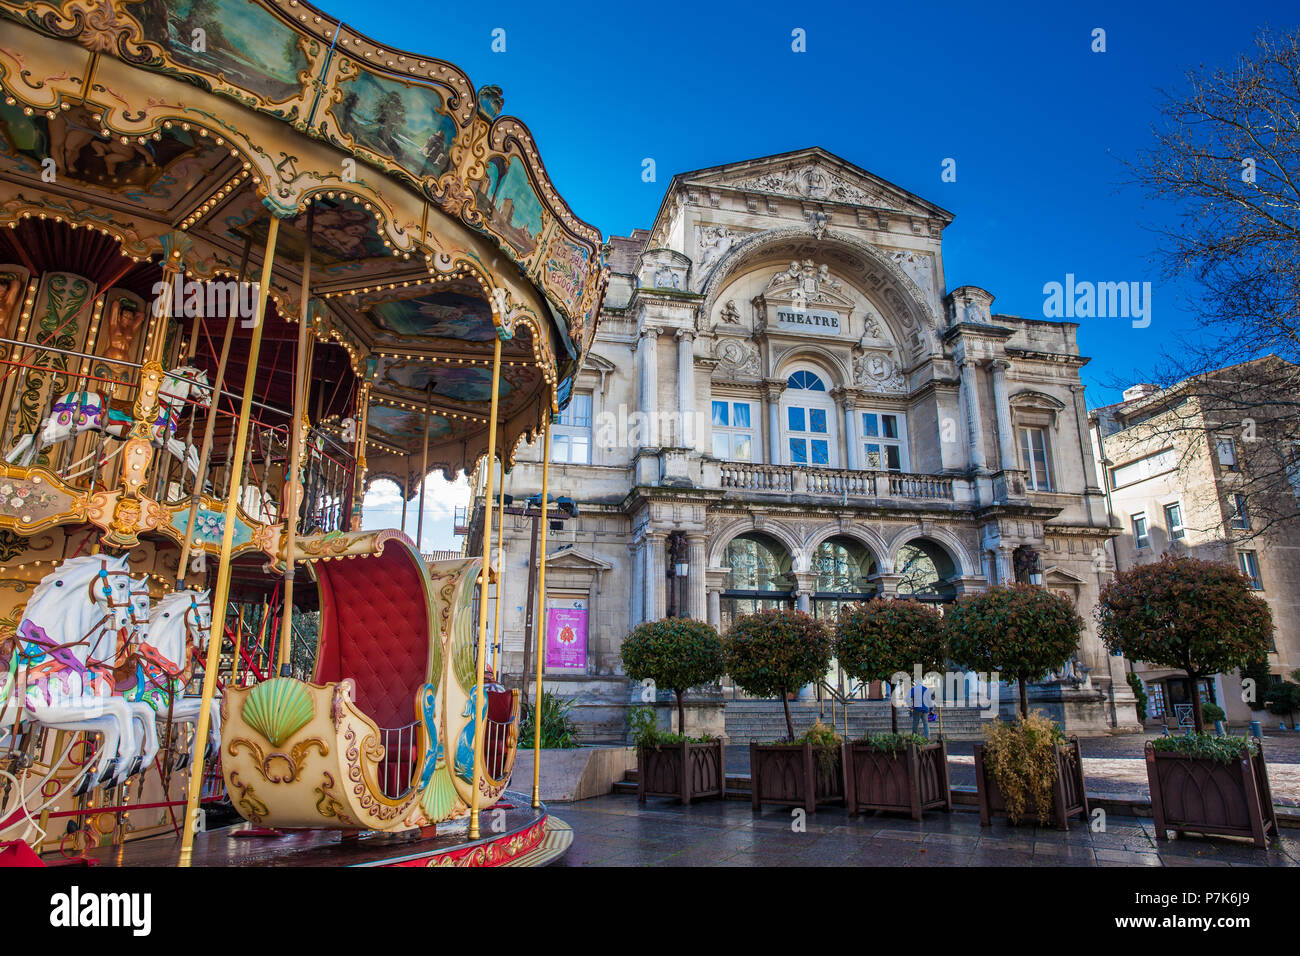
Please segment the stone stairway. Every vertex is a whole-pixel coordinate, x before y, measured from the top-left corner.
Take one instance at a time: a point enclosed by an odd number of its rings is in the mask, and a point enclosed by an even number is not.
[[[751,740],[768,741],[786,736],[787,732],[782,705],[779,700],[728,700],[725,706],[725,725],[727,737],[732,744],[746,744]],[[851,701],[848,705],[848,737],[855,739],[870,733],[888,732],[892,729],[887,701]],[[980,709],[948,707],[943,710],[943,735],[950,740],[983,740],[984,721]],[[829,701],[819,707],[816,701],[790,701],[790,713],[796,734],[801,733],[821,718],[825,723],[831,723],[831,707]],[[910,729],[910,713],[903,709],[899,712],[898,729],[904,733]],[[834,721],[837,732],[844,733],[844,718],[840,706],[836,704]],[[932,735],[940,731],[939,723],[935,721],[929,728]]]

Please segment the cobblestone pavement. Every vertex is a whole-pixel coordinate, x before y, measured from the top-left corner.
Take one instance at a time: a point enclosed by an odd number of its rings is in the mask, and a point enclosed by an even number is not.
[[[1160,735],[1144,734],[1087,738],[1079,738],[1088,793],[1150,801],[1143,751],[1145,741]],[[1265,733],[1263,745],[1275,805],[1282,807],[1300,807],[1300,733]],[[950,742],[948,747],[951,784],[956,787],[975,787],[973,744],[969,742]],[[728,774],[749,774],[749,753],[747,744],[727,746],[726,762]]]
[[[842,808],[826,807],[806,817],[806,832],[793,832],[790,812],[774,808],[755,815],[747,803],[713,800],[685,807],[670,800],[650,800],[642,809],[633,795],[611,795],[569,804],[552,804],[551,811],[575,829],[574,844],[556,866],[1164,866],[1300,866],[1300,831],[1283,830],[1281,838],[1262,851],[1242,841],[1188,837],[1156,843],[1151,820],[1110,815],[1106,832],[1096,832],[1076,821],[1068,832],[1026,825],[1014,828],[1001,821],[983,829],[975,812],[929,813],[920,824],[899,816],[865,815],[851,819]]]

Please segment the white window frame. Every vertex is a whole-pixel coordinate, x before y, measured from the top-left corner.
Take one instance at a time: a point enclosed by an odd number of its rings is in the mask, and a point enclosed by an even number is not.
[[[1260,591],[1264,590],[1260,573],[1257,553],[1253,550],[1238,550],[1239,566],[1242,573],[1250,579],[1252,588]]]
[[[905,412],[889,409],[868,409],[855,409],[857,417],[855,423],[859,432],[860,470],[893,471],[906,474],[911,471],[908,453],[907,425]],[[900,465],[898,469],[891,469],[886,466],[875,469],[869,467],[867,445],[880,445],[882,456],[887,457],[886,447],[894,447],[898,449]],[[887,438],[880,434],[873,437],[867,435],[866,416],[875,416],[878,432],[883,433],[883,416],[892,416],[895,420],[897,431],[897,438]]]
[[[1219,463],[1224,469],[1234,472],[1239,470],[1239,466],[1234,439],[1230,437],[1219,437],[1216,442],[1216,457]]]
[[[1112,467],[1110,474],[1112,490],[1131,485],[1163,473],[1174,470],[1177,466],[1177,457],[1173,447]]]
[[[723,460],[750,463],[763,463],[762,449],[761,409],[758,403],[752,400],[738,399],[726,396],[715,396],[710,399],[710,420],[712,432],[711,449],[714,457]],[[738,436],[748,436],[751,454],[749,458],[734,458],[735,440]],[[728,425],[719,425],[713,422],[713,404],[723,404],[727,406]],[[736,406],[745,406],[748,410],[750,426],[744,427],[734,425]],[[717,453],[717,442],[720,437],[726,437],[728,454],[720,457]]]
[[[801,366],[790,367],[784,374],[786,381],[802,370],[816,376],[825,387],[825,391],[786,388],[782,391],[779,406],[780,456],[784,464],[815,468],[839,468],[838,451],[838,426],[839,410],[830,395],[830,387],[827,374],[816,366]],[[805,426],[810,426],[809,411],[815,409],[825,411],[827,427],[825,434],[809,431],[792,431],[789,427],[789,411],[791,407],[805,409]],[[808,441],[808,460],[804,462],[795,462],[790,451],[791,438]],[[811,441],[824,437],[827,444],[827,460],[826,464],[815,463],[812,459]]]
[[[594,394],[590,392],[575,392],[569,404],[551,427],[551,463],[567,465],[588,465],[592,463],[593,441]],[[577,423],[576,407],[581,400],[585,400],[587,407],[585,426]],[[586,447],[586,457],[584,461],[574,461],[571,451],[575,444]],[[561,447],[565,450],[565,457],[559,457]]]
[[[1130,515],[1130,525],[1133,536],[1135,549],[1144,550],[1150,546],[1150,527],[1145,511]],[[1139,520],[1142,524],[1142,530],[1139,534],[1138,525]]]
[[[1047,427],[1035,424],[1023,424],[1018,427],[1018,452],[1023,460],[1022,467],[1026,474],[1028,489],[1035,491],[1054,491],[1054,474],[1052,452]],[[1034,432],[1041,436],[1041,448],[1046,481],[1040,485],[1034,470],[1032,439]]]
[[[1163,503],[1162,508],[1170,541],[1185,540],[1186,527],[1181,500]],[[1176,526],[1171,520],[1169,511],[1175,507],[1178,511],[1178,521]]]

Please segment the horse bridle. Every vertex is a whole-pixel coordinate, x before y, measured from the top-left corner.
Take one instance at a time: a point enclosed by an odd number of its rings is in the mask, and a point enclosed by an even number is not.
[[[107,621],[111,623],[114,610],[125,607],[130,609],[129,619],[133,625],[139,623],[135,618],[134,607],[129,583],[127,589],[127,597],[125,602],[114,602],[113,589],[108,580],[114,576],[125,576],[130,580],[129,570],[109,571],[106,560],[102,560],[100,570],[88,585],[88,595],[92,603],[98,603],[94,590],[97,583],[106,599],[105,605],[108,610],[85,632],[78,643],[89,642],[91,635]],[[94,646],[90,648],[87,654],[87,665],[105,635],[112,628],[102,628]]]

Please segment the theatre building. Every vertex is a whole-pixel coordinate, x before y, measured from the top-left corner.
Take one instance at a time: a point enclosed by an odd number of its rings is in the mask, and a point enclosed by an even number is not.
[[[634,625],[673,614],[706,619],[724,632],[736,617],[760,608],[795,607],[829,620],[845,602],[900,596],[941,603],[994,584],[1031,579],[1069,597],[1089,624],[1073,663],[1031,690],[1031,699],[1077,730],[1130,729],[1137,723],[1122,659],[1109,656],[1094,634],[1090,611],[1110,570],[1108,513],[1089,443],[1075,324],[998,314],[992,293],[976,286],[946,287],[941,240],[954,215],[819,148],[676,174],[649,229],[610,239],[606,253],[612,276],[595,343],[552,433],[550,491],[576,500],[580,514],[549,534],[546,547],[548,687],[577,700],[577,713],[589,740],[621,738],[628,704],[641,696],[620,674],[619,645]],[[523,666],[532,517],[506,515],[507,590],[501,598],[505,677],[513,686]],[[542,489],[541,441],[519,447],[504,486],[515,502]],[[468,523],[470,549],[481,548],[482,484]]]

